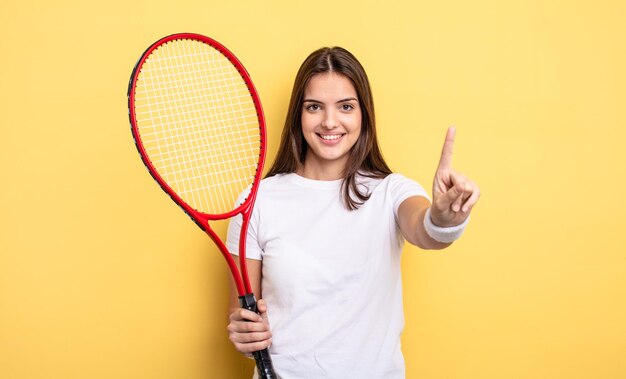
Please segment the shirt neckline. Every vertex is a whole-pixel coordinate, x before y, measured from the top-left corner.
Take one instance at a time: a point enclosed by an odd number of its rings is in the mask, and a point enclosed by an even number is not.
[[[292,181],[291,182],[305,187],[321,189],[337,189],[341,187],[343,179],[331,180],[326,181],[324,180],[317,180],[306,178],[295,173],[291,173],[286,175],[288,180]]]

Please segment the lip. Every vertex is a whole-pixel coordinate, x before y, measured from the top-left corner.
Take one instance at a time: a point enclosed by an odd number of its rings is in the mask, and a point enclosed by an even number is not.
[[[316,134],[323,144],[328,145],[333,145],[339,143],[347,133],[316,133]],[[334,137],[331,139],[326,139],[321,136],[329,136]],[[335,136],[339,136],[337,137],[335,139]]]

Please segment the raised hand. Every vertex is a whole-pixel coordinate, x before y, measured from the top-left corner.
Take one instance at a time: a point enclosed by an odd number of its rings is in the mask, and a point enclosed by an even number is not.
[[[480,191],[476,184],[471,180],[465,176],[454,171],[451,166],[453,149],[456,131],[455,127],[450,127],[447,132],[441,155],[440,161],[434,178],[433,187],[433,202],[431,208],[431,218],[433,223],[438,226],[447,227],[458,225],[467,219],[472,209],[477,202],[480,196]]]

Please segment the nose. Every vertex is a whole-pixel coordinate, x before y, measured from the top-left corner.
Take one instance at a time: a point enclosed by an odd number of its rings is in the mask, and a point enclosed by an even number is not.
[[[335,112],[331,110],[329,110],[325,112],[324,117],[322,120],[321,126],[327,129],[332,129],[338,127],[339,125]]]

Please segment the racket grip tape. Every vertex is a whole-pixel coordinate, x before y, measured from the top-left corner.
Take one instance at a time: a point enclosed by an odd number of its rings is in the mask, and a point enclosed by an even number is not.
[[[278,376],[274,372],[272,363],[268,348],[251,353],[255,359],[258,373],[260,379],[278,379]],[[253,293],[250,293],[239,297],[239,302],[241,307],[245,309],[253,311],[258,314],[259,314],[255,297]]]

